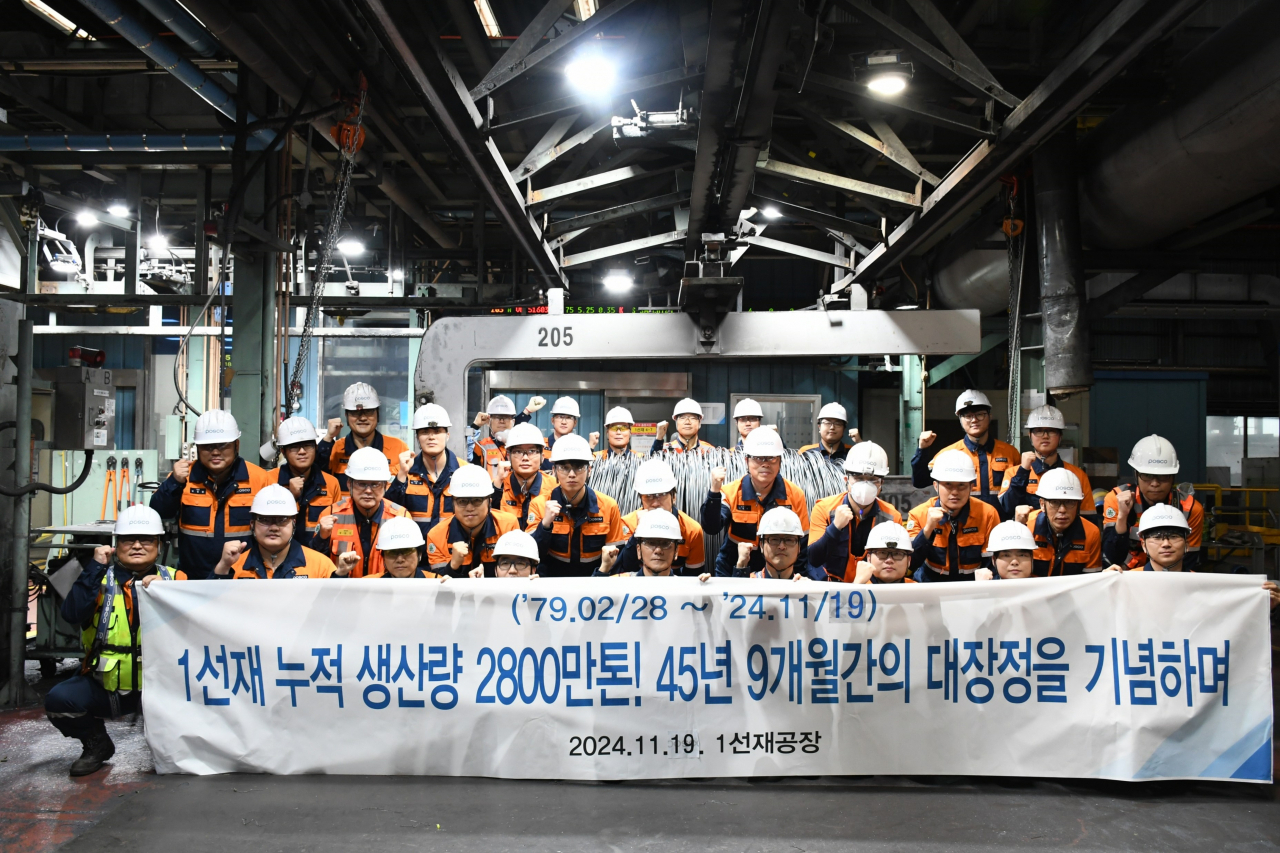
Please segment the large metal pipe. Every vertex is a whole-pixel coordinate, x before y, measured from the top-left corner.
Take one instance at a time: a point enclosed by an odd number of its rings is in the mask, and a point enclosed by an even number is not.
[[[28,608],[28,572],[31,494],[14,497],[12,555],[9,594],[10,601],[8,633],[9,653],[6,704],[14,707],[23,704],[26,685],[25,676],[26,623]],[[15,487],[21,487],[31,482],[31,441],[33,350],[33,320],[19,319],[16,384],[16,420],[13,470]]]
[[[1055,397],[1065,397],[1088,389],[1093,383],[1087,318],[1084,308],[1086,293],[1079,220],[1075,140],[1075,126],[1071,125],[1050,138],[1033,156],[1033,173],[1035,198],[1036,244],[1038,251],[1046,388]]]
[[[198,53],[206,58],[214,56],[217,51],[217,45],[210,35],[190,13],[174,0],[139,0],[139,3],[164,24],[176,35]]]
[[[0,136],[0,151],[231,151],[235,141],[234,134],[192,133],[111,133],[107,134],[29,134]],[[262,150],[266,144],[260,137],[250,137],[247,141],[246,150]]]
[[[1186,56],[1176,68],[1172,92],[1157,105],[1127,107],[1109,118],[1082,146],[1080,208],[1086,241],[1090,247],[1129,248],[1151,245],[1214,214],[1280,184],[1280,1],[1259,0]]]

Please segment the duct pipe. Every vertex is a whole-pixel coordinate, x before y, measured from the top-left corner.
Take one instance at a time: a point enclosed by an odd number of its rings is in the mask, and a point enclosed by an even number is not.
[[[28,600],[28,579],[31,494],[14,497],[9,598],[8,649],[9,654],[6,704],[15,708],[24,703],[26,690],[25,659]],[[15,488],[26,486],[31,480],[31,446],[33,350],[33,320],[21,318],[18,325],[18,350],[16,356],[16,431],[13,467]]]
[[[1131,248],[1151,245],[1216,213],[1275,187],[1280,179],[1280,1],[1259,0],[1186,56],[1176,67],[1172,94],[1158,105],[1126,107],[1108,119],[1082,147],[1080,211],[1089,247]]]
[[[143,151],[156,152],[179,151],[232,151],[235,141],[234,134],[203,133],[121,133],[99,134],[44,134],[0,135],[0,151]],[[267,145],[260,137],[251,137],[246,140],[246,150],[262,150]]]
[[[203,57],[213,57],[217,51],[217,45],[210,35],[191,14],[174,0],[139,0],[139,3],[164,24],[176,35]]]
[[[1084,310],[1086,294],[1079,221],[1075,140],[1075,128],[1073,123],[1049,139],[1032,156],[1036,220],[1036,245],[1038,251],[1046,389],[1060,399],[1085,390],[1093,383],[1087,316]]]

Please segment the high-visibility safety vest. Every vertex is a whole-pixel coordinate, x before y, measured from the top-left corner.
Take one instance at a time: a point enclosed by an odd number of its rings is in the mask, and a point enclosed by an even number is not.
[[[856,576],[857,563],[865,558],[867,537],[874,526],[884,520],[901,524],[901,516],[897,508],[880,498],[860,519],[846,492],[819,500],[814,506],[809,527],[809,547],[808,558],[811,565],[823,568],[830,580],[852,583]],[[842,529],[836,528],[830,518],[841,504],[848,506],[854,513],[853,519]],[[910,543],[903,543],[902,550],[912,550]]]
[[[275,568],[268,568],[262,556],[260,548],[256,541],[233,563],[231,573],[225,577],[233,579],[259,579],[330,578],[337,569],[329,557],[308,547],[303,546],[295,539],[290,542],[287,554]]]
[[[677,546],[676,555],[672,564],[672,575],[697,574],[705,565],[706,561],[704,532],[701,525],[694,518],[677,509],[676,514],[682,537]],[[630,570],[639,570],[640,558],[637,550],[638,544],[633,537],[639,523],[640,511],[636,510],[621,519],[623,538],[628,540],[615,565],[620,569]]]
[[[1096,510],[1090,480],[1082,468],[1066,462],[1059,456],[1054,465],[1047,465],[1038,459],[1033,461],[1031,469],[1022,469],[1020,460],[1017,466],[1006,469],[1000,492],[1002,498],[1013,488],[1029,498],[1036,495],[1039,481],[1047,471],[1059,468],[1064,468],[1074,474],[1080,482],[1084,499],[1081,505],[1082,514],[1096,514]],[[1012,511],[1006,501],[1006,512],[1011,515]],[[1038,501],[1028,501],[1033,507],[1038,505]]]
[[[957,515],[942,520],[934,530],[932,537],[926,537],[923,532],[929,508],[941,506],[939,498],[935,498],[910,510],[906,527],[909,535],[913,536],[913,553],[912,566],[919,566],[923,574],[918,579],[930,581],[950,581],[973,580],[975,569],[982,567],[984,550],[992,529],[1001,521],[994,507],[972,496]]]
[[[803,454],[809,451],[818,450],[826,459],[843,461],[852,447],[850,443],[841,441],[834,452],[828,452],[823,444],[820,443],[805,445],[800,448],[798,452]]]
[[[438,574],[459,578],[467,577],[471,569],[483,564],[486,577],[494,577],[497,559],[492,553],[500,536],[512,530],[521,529],[520,520],[513,514],[496,510],[490,512],[474,535],[469,535],[455,517],[441,521],[432,528],[427,537],[427,560],[432,571]],[[455,570],[450,563],[456,543],[466,544],[469,552],[463,565]]]
[[[359,534],[360,521],[357,517],[358,512],[350,497],[344,497],[327,515],[333,515],[335,519],[329,541],[327,556],[336,563],[338,555],[348,551],[355,551],[362,558],[349,573],[348,577],[357,578],[384,570],[381,552],[376,547],[378,532],[382,524],[390,518],[408,516],[404,508],[384,498],[381,507],[375,510],[370,522],[369,553],[366,553]],[[324,541],[317,539],[317,544]]]
[[[134,594],[135,579],[143,577],[113,563],[107,570],[101,583],[94,617],[81,633],[81,642],[85,653],[82,674],[92,674],[107,691],[141,689],[139,617]],[[164,580],[186,580],[186,574],[168,567],[156,565],[153,570]],[[117,572],[128,578],[122,582],[117,579]],[[100,636],[105,638],[100,645],[96,642]]]
[[[525,520],[526,529],[538,542],[542,557],[539,572],[541,576],[587,576],[599,567],[603,548],[606,544],[617,545],[624,541],[620,509],[612,498],[588,487],[579,507],[572,507],[558,485],[549,496],[533,498]],[[542,519],[548,500],[558,501],[562,508],[549,529],[542,526]]]
[[[978,445],[965,436],[961,440],[941,449],[939,453],[948,450],[959,450],[966,453],[972,459],[978,476],[973,492],[973,497],[995,506],[1005,478],[1005,471],[1021,465],[1021,453],[1013,445],[990,436],[986,445]],[[933,465],[932,460],[928,465],[931,470]]]
[[[1033,552],[1033,572],[1038,577],[1048,577],[1096,572],[1102,570],[1101,534],[1097,526],[1079,515],[1062,534],[1055,534],[1048,517],[1042,510],[1033,510],[1028,517],[1027,525],[1038,547]]]
[[[1107,549],[1109,560],[1119,563],[1124,556],[1124,564],[1131,568],[1141,568],[1148,559],[1138,535],[1138,523],[1144,510],[1148,508],[1136,484],[1120,484],[1120,489],[1129,488],[1133,493],[1133,505],[1128,515],[1127,543],[1117,542],[1114,549]],[[1182,511],[1191,528],[1187,536],[1184,564],[1188,566],[1188,571],[1197,564],[1203,534],[1204,520],[1203,508],[1193,495],[1183,496],[1174,489],[1169,496],[1171,500],[1167,501]],[[1117,534],[1114,530],[1118,514],[1117,494],[1114,490],[1105,497],[1103,512],[1104,528],[1103,532],[1104,548],[1107,539],[1118,539],[1123,534]],[[1121,551],[1127,544],[1127,556]]]
[[[333,507],[341,498],[339,486],[336,478],[313,465],[304,482],[301,498],[297,501],[300,508],[295,521],[294,538],[303,545],[309,547],[318,530],[318,523],[320,516]],[[279,467],[278,484],[287,488],[294,475],[287,464]]]
[[[723,485],[721,495],[723,505],[728,507],[730,516],[727,533],[727,538],[735,542],[757,542],[757,529],[760,519],[767,510],[777,506],[789,507],[799,517],[802,528],[809,528],[809,517],[806,497],[799,487],[780,477],[776,478],[771,493],[762,499],[756,495],[754,485],[748,475]],[[783,485],[784,494],[779,494],[778,483]]]
[[[251,533],[251,507],[254,496],[264,486],[276,482],[278,475],[237,457],[233,464],[231,476],[219,486],[212,481],[206,468],[198,461],[193,463],[186,484],[180,484],[170,475],[152,497],[150,504],[162,517],[170,518],[176,515],[179,522],[179,559],[182,570],[192,579],[205,579],[220,560],[224,543],[228,540],[238,539],[247,542]]]
[[[387,499],[404,507],[412,518],[418,523],[424,537],[437,522],[451,518],[453,514],[453,500],[449,487],[452,475],[458,468],[470,464],[459,460],[454,451],[446,450],[446,464],[434,480],[430,476],[421,451],[415,458],[407,474],[406,481],[402,483],[398,478],[392,481],[386,492]]]
[[[548,497],[557,486],[557,481],[550,475],[538,470],[526,491],[520,484],[514,473],[510,474],[503,482],[500,500],[496,507],[514,515],[519,519],[527,518],[532,500],[537,497]]]
[[[475,442],[471,463],[485,467],[486,471],[491,470],[492,465],[501,461],[506,461],[508,457],[505,445],[500,445],[490,435]]]
[[[331,474],[337,479],[342,495],[348,494],[349,490],[345,473],[351,456],[358,448],[354,435],[349,434],[333,442],[321,440],[317,447],[317,466]],[[409,449],[403,441],[393,436],[388,436],[375,429],[369,446],[381,452],[387,457],[393,475],[398,471],[400,454]]]

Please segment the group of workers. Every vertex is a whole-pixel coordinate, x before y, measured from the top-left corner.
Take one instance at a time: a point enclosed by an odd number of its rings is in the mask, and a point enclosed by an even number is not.
[[[754,400],[741,401],[733,412],[747,475],[728,482],[726,468],[714,466],[698,520],[678,509],[678,479],[660,454],[643,459],[632,482],[642,508],[623,517],[615,499],[587,485],[592,464],[613,455],[631,453],[631,413],[616,407],[605,416],[606,445],[575,432],[581,414],[571,397],[554,402],[549,436],[529,421],[546,401],[535,396],[519,415],[511,398],[498,395],[472,423],[487,435],[470,434],[467,462],[447,448],[451,421],[446,409],[430,402],[416,409],[411,424],[419,452],[378,431],[380,401],[374,388],[356,382],[342,397],[350,433],[340,438],[341,421],[330,421],[323,436],[302,416],[284,419],[262,456],[282,459],[273,472],[240,456],[240,429],[231,413],[210,409],[197,418],[194,433],[195,460],[178,460],[150,502],[121,510],[115,526],[115,545],[96,548],[62,605],[63,618],[82,628],[85,660],[80,674],[56,685],[45,699],[49,720],[66,736],[82,740],[83,754],[70,766],[73,777],[94,772],[115,753],[103,721],[139,708],[140,654],[135,588],[160,580],[332,578],[407,579],[668,576],[733,577],[874,584],[1050,577],[1102,570],[1192,571],[1197,563],[1204,512],[1195,498],[1173,489],[1178,460],[1171,443],[1155,435],[1138,442],[1129,461],[1138,478],[1106,494],[1101,529],[1087,476],[1057,452],[1065,425],[1061,411],[1046,405],[1032,412],[1026,425],[1034,450],[1023,453],[990,435],[990,401],[979,391],[964,391],[955,407],[966,437],[934,452],[935,435],[924,432],[911,467],[917,486],[931,484],[937,496],[910,510],[907,520],[879,494],[890,467],[885,449],[849,430],[844,407],[831,402],[818,413],[819,444],[802,447],[843,467],[846,490],[810,503],[801,489],[781,476],[784,443]],[[697,453],[711,445],[699,437],[703,414],[695,400],[681,400],[673,414],[677,434],[668,442],[661,423],[653,452]],[[177,520],[178,570],[160,564],[166,518]],[[709,572],[704,536],[725,534]],[[1267,581],[1273,609],[1280,601],[1280,590]]]

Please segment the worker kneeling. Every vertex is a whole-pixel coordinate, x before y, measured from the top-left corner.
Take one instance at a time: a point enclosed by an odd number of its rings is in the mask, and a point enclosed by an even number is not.
[[[542,575],[549,577],[589,576],[601,568],[602,554],[606,545],[619,545],[625,539],[618,505],[612,498],[586,486],[593,456],[586,440],[575,434],[566,434],[555,440],[551,457],[558,486],[546,497],[535,497],[531,503],[525,524],[539,546]]]
[[[974,580],[974,571],[983,566],[983,547],[1000,519],[997,512],[991,505],[971,496],[977,473],[971,456],[962,450],[942,450],[933,461],[931,474],[938,497],[913,508],[908,515],[907,531],[914,536],[912,565],[917,582],[957,581]]]
[[[624,537],[631,537],[621,550],[616,566],[620,571],[633,572],[640,568],[637,540],[631,532],[637,530],[647,512],[661,509],[677,517],[682,534],[672,571],[677,575],[698,574],[705,564],[705,545],[702,527],[697,521],[675,507],[678,484],[670,465],[662,459],[648,459],[638,467],[632,485],[640,498],[641,508],[621,518]]]
[[[1070,470],[1059,468],[1045,472],[1038,485],[1037,497],[1041,508],[1033,510],[1026,505],[1015,508],[1015,519],[1026,524],[1035,539],[1034,569],[1037,576],[1044,577],[1080,574],[1102,570],[1101,535],[1096,525],[1082,517],[1081,511],[1085,496],[1079,480]]]
[[[915,583],[913,579],[908,577],[912,555],[911,539],[905,528],[899,522],[885,521],[871,530],[867,538],[865,559],[858,561],[853,582],[859,584]]]
[[[283,486],[273,484],[264,488],[255,496],[252,506],[252,541],[247,545],[240,541],[227,542],[212,576],[219,578],[250,579],[327,578],[335,575],[346,576],[356,562],[355,555],[340,560],[337,568],[327,556],[301,544],[293,537],[298,509],[292,494]]]
[[[808,557],[811,578],[818,580],[854,581],[858,565],[863,561],[870,535],[882,523],[891,522],[901,525],[901,515],[894,506],[878,498],[884,477],[889,473],[887,453],[878,445],[868,440],[855,445],[844,458],[846,493],[821,499],[814,504],[809,530]]]
[[[599,576],[630,577],[673,577],[677,549],[682,537],[680,524],[676,516],[666,510],[655,509],[647,512],[640,520],[635,534],[640,565],[639,569],[630,571],[611,572],[620,550],[615,546],[605,546],[600,568],[594,575]]]
[[[1022,579],[1035,577],[1034,554],[1039,545],[1025,523],[1014,520],[1000,523],[992,530],[985,554],[995,566],[995,575],[990,568],[980,568],[975,573],[975,580],[982,581],[992,580],[996,575],[1000,579]]]
[[[404,508],[386,498],[387,484],[391,477],[390,467],[384,455],[370,446],[356,451],[349,460],[347,471],[350,493],[320,519],[316,550],[324,549],[327,556],[341,566],[354,560],[344,554],[355,553],[354,564],[350,569],[350,576],[358,578],[384,570],[381,554],[374,546],[381,526],[392,518],[408,516]]]
[[[808,580],[799,557],[806,537],[805,527],[797,514],[787,507],[774,507],[763,514],[758,529],[758,547],[765,566],[757,571],[750,572],[751,556],[757,545],[749,542],[738,542],[738,559],[734,569],[743,572],[749,572],[748,577],[761,579]]]
[[[95,772],[115,753],[103,720],[141,710],[141,643],[136,587],[139,582],[145,588],[156,580],[185,580],[184,573],[157,564],[164,530],[160,515],[148,507],[136,504],[121,511],[114,527],[115,546],[99,546],[79,576],[60,608],[62,617],[70,624],[79,626],[85,656],[79,674],[55,685],[46,696],[45,709],[50,721],[64,736],[79,739],[83,745],[82,755],[71,765],[70,776],[82,776]]]
[[[538,578],[539,558],[538,544],[531,535],[522,530],[516,529],[503,534],[498,540],[493,550],[495,560],[493,576],[497,578]],[[483,576],[483,568],[477,567],[471,571],[471,577],[478,578]]]
[[[483,575],[493,577],[496,560],[494,548],[500,536],[519,527],[519,520],[512,514],[490,509],[494,486],[489,476],[480,466],[468,465],[455,472],[451,484],[454,511],[451,518],[439,521],[427,534],[427,558],[433,572],[459,578],[471,576],[473,570],[480,569]]]
[[[418,524],[408,517],[396,517],[388,520],[381,526],[375,546],[381,555],[384,570],[364,576],[368,578],[407,578],[430,579],[444,577],[436,573],[422,568],[422,549],[425,544]]]

